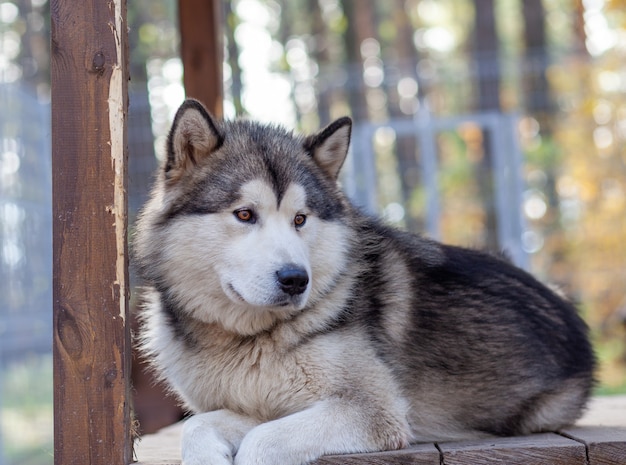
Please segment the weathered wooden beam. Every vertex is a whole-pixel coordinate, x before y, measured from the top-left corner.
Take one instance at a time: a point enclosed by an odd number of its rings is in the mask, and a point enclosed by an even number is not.
[[[312,465],[416,465],[440,465],[440,455],[434,444],[416,444],[401,450],[371,453],[357,454],[335,455],[324,456],[315,461]]]
[[[588,427],[569,428],[561,432],[565,436],[582,443],[586,446],[590,465],[599,465],[626,464],[626,427],[614,427],[586,426]]]
[[[591,465],[586,463],[586,452],[584,444],[574,441],[553,433],[546,433],[519,437],[499,438],[438,444],[442,457],[442,463],[449,465],[484,465],[498,463],[515,465],[530,464],[573,465]]]
[[[126,0],[83,2],[51,0],[51,31],[52,157],[53,179],[53,268],[55,447],[54,460],[56,465],[126,465],[132,461],[130,404],[130,339],[128,307],[126,163],[127,159],[126,141],[128,62]]]
[[[179,26],[181,42],[181,55],[184,71],[184,84],[187,97],[195,98],[201,101],[216,116],[221,117],[223,113],[223,74],[222,69],[223,51],[220,0],[179,0]]]

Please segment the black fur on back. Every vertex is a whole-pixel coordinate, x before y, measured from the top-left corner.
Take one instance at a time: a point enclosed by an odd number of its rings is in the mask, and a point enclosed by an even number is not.
[[[425,238],[386,226],[374,219],[365,218],[358,222],[359,251],[364,270],[350,314],[358,315],[379,349],[379,356],[394,368],[398,377],[409,386],[421,385],[446,392],[452,382],[455,386],[450,392],[465,392],[465,407],[458,406],[458,421],[473,429],[496,435],[528,434],[524,424],[542,402],[558,392],[566,380],[576,380],[580,385],[580,395],[571,406],[573,417],[578,416],[592,390],[595,359],[588,337],[588,328],[571,303],[558,295],[531,275],[502,258],[481,251],[440,244]],[[389,310],[385,293],[389,286],[390,249],[406,263],[406,278],[410,283],[409,319],[401,344],[385,333],[384,317]]]

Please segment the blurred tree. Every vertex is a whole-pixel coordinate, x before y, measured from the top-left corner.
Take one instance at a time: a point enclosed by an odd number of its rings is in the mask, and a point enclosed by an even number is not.
[[[494,0],[474,0],[475,8],[475,24],[473,42],[473,55],[477,76],[476,110],[483,111],[500,111],[500,68],[498,55],[499,51],[499,39],[496,32],[496,22],[494,6]]]
[[[420,85],[417,70],[419,55],[413,41],[413,37],[415,28],[407,11],[407,0],[395,0],[388,4],[391,10],[387,15],[393,20],[394,28],[390,43],[384,50],[382,57],[388,68],[391,64],[395,69],[395,75],[393,79],[387,80],[385,88],[387,95],[387,108],[391,118],[402,119],[413,118],[414,112],[418,110],[419,100],[423,95],[423,91]],[[405,218],[405,226],[412,231],[419,231],[424,229],[423,218],[413,213],[418,209],[413,207],[416,191],[419,190],[420,172],[415,135],[405,135],[396,137],[396,153],[398,168],[398,175],[401,185],[402,203],[408,206]],[[412,88],[413,84],[415,90],[414,95]]]
[[[329,48],[328,40],[330,34],[326,23],[324,20],[321,8],[318,0],[307,0],[307,9],[311,15],[312,31],[312,52],[311,56],[315,63],[317,63],[319,69],[323,69],[328,68],[330,63]],[[330,123],[331,117],[330,111],[331,103],[332,87],[325,82],[320,82],[317,94],[317,110],[320,126],[324,126]]]
[[[19,67],[20,81],[39,91],[40,96],[46,98],[48,93],[49,55],[49,37],[50,31],[49,6],[46,0],[33,1],[29,0],[16,0],[6,5],[14,4],[17,8],[18,14],[11,26],[12,31],[19,35],[19,52],[14,60]]]
[[[378,57],[379,51],[375,49],[378,43],[375,27],[376,22],[375,9],[375,2],[371,0],[363,0],[357,3],[353,0],[341,0],[342,9],[348,21],[348,25],[344,35],[346,58],[346,64],[348,68],[347,95],[347,100],[353,118],[356,123],[367,120],[369,116],[366,94],[366,83],[363,76],[369,66],[376,67],[375,61]],[[371,58],[370,63],[365,60]]]
[[[230,69],[230,94],[236,115],[242,115],[246,113],[242,102],[242,90],[241,69],[239,65],[239,47],[235,36],[235,32],[239,22],[238,17],[232,7],[232,1],[224,1],[224,13],[226,21],[225,33],[227,49],[227,64]]]
[[[559,112],[552,120],[555,141],[562,155],[557,165],[555,182],[558,202],[559,234],[563,256],[559,260],[560,266],[551,270],[558,275],[579,300],[596,338],[596,345],[601,364],[599,379],[607,392],[626,388],[626,371],[623,366],[626,355],[626,249],[623,245],[626,239],[626,99],[623,92],[626,82],[621,71],[626,54],[619,41],[626,29],[626,1],[612,0],[606,3],[576,2],[573,9],[575,37],[570,56],[551,66],[548,76],[550,85],[559,105]],[[548,248],[544,253],[550,257],[554,252]]]
[[[146,65],[149,60],[157,58],[166,59],[178,56],[179,41],[176,20],[177,15],[176,2],[164,0],[135,0],[127,4],[127,18],[129,26],[130,71],[132,83],[145,83],[147,80]]]
[[[522,3],[522,9],[524,21],[524,78],[522,84],[522,90],[525,97],[525,105],[530,113],[540,112],[546,114],[550,113],[552,109],[549,86],[546,75],[546,71],[548,67],[548,55],[546,39],[545,20],[546,16],[542,0],[527,0]]]
[[[522,103],[531,125],[536,124],[541,143],[536,148],[540,153],[530,154],[535,160],[535,164],[530,163],[530,169],[537,169],[536,175],[531,178],[531,188],[535,189],[545,202],[547,207],[546,214],[533,222],[533,227],[541,227],[546,246],[550,251],[552,261],[562,262],[564,254],[564,244],[559,233],[558,201],[555,184],[561,154],[558,147],[553,142],[553,132],[554,108],[551,97],[551,91],[547,77],[549,66],[549,52],[546,37],[545,11],[542,0],[528,0],[522,3],[523,21],[523,61],[521,91],[524,97]],[[560,281],[564,277],[555,275],[558,265],[553,267],[552,278]]]
[[[499,42],[496,31],[494,0],[474,0],[475,8],[475,23],[473,47],[474,62],[477,74],[477,81],[476,108],[479,112],[500,111],[500,69],[498,53],[498,46]],[[475,176],[484,211],[484,238],[482,242],[487,249],[496,251],[500,248],[497,237],[497,219],[493,194],[492,155],[490,151],[490,135],[488,131],[483,131],[482,146],[482,155],[476,166]]]

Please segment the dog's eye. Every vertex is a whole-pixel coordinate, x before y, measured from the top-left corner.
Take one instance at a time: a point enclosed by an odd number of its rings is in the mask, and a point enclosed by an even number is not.
[[[299,214],[294,217],[294,224],[297,228],[302,226],[305,224],[306,220],[306,216],[302,214]]]
[[[242,222],[254,222],[254,215],[252,211],[253,210],[245,209],[241,209],[234,212],[234,213],[238,220]]]

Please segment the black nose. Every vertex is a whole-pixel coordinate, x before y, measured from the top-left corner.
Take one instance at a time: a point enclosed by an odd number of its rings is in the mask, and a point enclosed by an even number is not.
[[[303,293],[306,290],[309,280],[306,270],[296,265],[287,265],[276,272],[277,276],[278,282],[282,291],[292,296]]]

